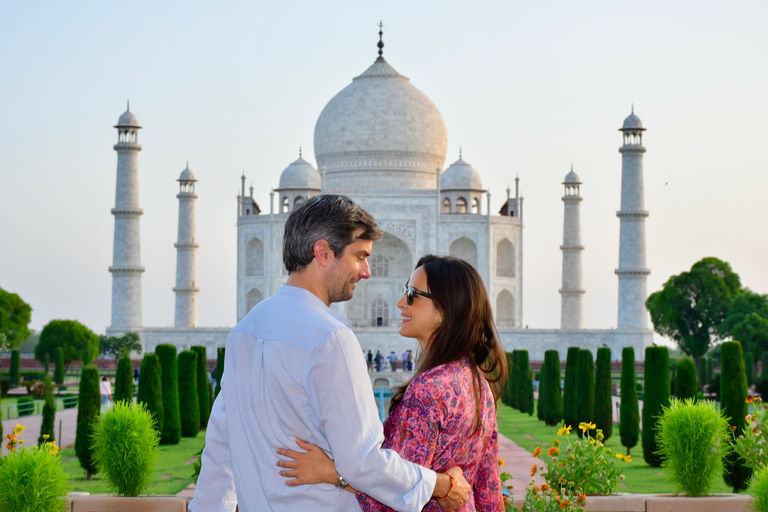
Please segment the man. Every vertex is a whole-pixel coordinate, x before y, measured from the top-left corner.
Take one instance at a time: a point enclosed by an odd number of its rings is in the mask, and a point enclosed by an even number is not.
[[[100,382],[100,392],[102,401],[101,406],[101,410],[103,411],[109,407],[109,403],[112,399],[112,391],[111,384],[106,376],[103,376]]]
[[[394,351],[391,351],[389,358],[392,373],[396,371],[396,359],[397,359],[396,355]]]
[[[457,467],[442,475],[401,459],[396,452],[381,449],[383,434],[366,365],[359,357],[360,345],[349,327],[350,321],[330,310],[330,303],[351,299],[358,281],[370,277],[368,263],[373,241],[382,237],[371,215],[344,196],[325,195],[312,198],[292,212],[285,225],[283,259],[290,278],[277,294],[258,304],[230,333],[227,343],[225,373],[209,420],[200,474],[190,510],[195,512],[234,511],[237,504],[240,512],[309,510],[313,512],[359,510],[355,495],[342,489],[348,484],[397,510],[418,512],[432,497],[445,498],[439,503],[447,510],[454,510],[465,504],[471,489]],[[297,437],[321,446],[334,460],[341,477],[338,488],[329,484],[288,486],[278,470],[276,449],[285,447],[297,449]]]

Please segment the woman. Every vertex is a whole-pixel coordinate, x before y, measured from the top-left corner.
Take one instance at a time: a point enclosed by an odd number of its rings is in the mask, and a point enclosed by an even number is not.
[[[489,300],[480,276],[472,266],[463,260],[429,255],[420,259],[404,290],[404,295],[397,304],[402,316],[400,335],[418,340],[423,355],[417,362],[416,375],[406,384],[396,389],[390,404],[390,415],[384,423],[385,441],[382,446],[397,451],[403,458],[441,472],[458,465],[473,489],[468,502],[461,510],[500,511],[504,510],[498,471],[498,446],[495,403],[507,375],[506,358],[494,326]],[[284,449],[277,451],[293,460],[278,461],[283,476],[296,477],[287,484],[336,483],[339,476],[331,460],[317,446],[298,440],[299,446],[309,451],[302,453]],[[390,509],[357,491],[357,499],[364,511],[381,511]],[[439,504],[433,499],[423,510],[440,511]]]

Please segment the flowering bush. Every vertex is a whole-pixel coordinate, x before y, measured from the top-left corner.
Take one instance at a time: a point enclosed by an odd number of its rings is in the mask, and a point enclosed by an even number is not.
[[[535,464],[531,470],[531,481],[526,490],[526,495],[522,509],[518,509],[513,503],[511,495],[508,490],[508,482],[512,480],[512,476],[506,473],[500,473],[504,498],[505,512],[584,512],[583,506],[587,497],[583,494],[576,495],[563,488],[558,491],[551,488],[548,484],[536,485],[535,476],[544,469]],[[499,465],[503,467],[504,461],[499,458]],[[533,454],[538,457],[540,448]]]
[[[48,442],[46,435],[40,445],[28,449],[23,447],[24,441],[20,436],[26,427],[17,424],[12,433],[8,434],[5,439],[9,454],[0,459],[0,510],[17,512],[64,511],[66,503],[64,497],[68,491],[67,477],[61,467],[59,448],[54,442]]]
[[[547,484],[556,489],[562,489],[566,492],[587,494],[608,495],[613,494],[624,476],[615,466],[612,450],[604,446],[602,430],[598,429],[594,437],[590,436],[590,431],[596,428],[594,423],[582,422],[578,427],[583,433],[583,439],[571,442],[570,434],[572,430],[571,426],[564,426],[558,430],[556,439],[546,453],[550,460],[547,466],[547,472],[543,475]],[[614,458],[628,462],[632,461],[631,456],[617,453]],[[564,437],[567,444],[562,443],[560,437]]]
[[[749,395],[746,401],[748,404],[752,404],[755,409],[753,413],[746,416],[746,424],[742,434],[734,442],[734,448],[738,455],[744,459],[746,465],[756,470],[764,466],[768,463],[768,430],[765,429],[768,412],[768,406],[763,404],[762,398]]]

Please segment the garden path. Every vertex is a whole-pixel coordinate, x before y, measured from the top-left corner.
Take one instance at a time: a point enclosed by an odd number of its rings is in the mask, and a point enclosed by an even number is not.
[[[530,480],[530,471],[533,465],[538,463],[539,467],[545,466],[543,461],[537,458],[534,458],[532,454],[501,434],[499,434],[499,458],[505,461],[504,465],[501,469],[514,477],[512,493],[517,496],[524,496],[526,487]],[[194,495],[194,484],[192,483],[186,488],[176,495],[192,498]],[[537,485],[543,484],[544,480],[541,476],[537,475],[536,480]]]
[[[57,444],[63,448],[74,445],[75,441],[77,417],[78,408],[73,408],[56,411],[55,422],[55,435],[59,436],[59,424],[61,421],[61,437],[64,439],[56,439]],[[5,436],[13,431],[17,423],[27,427],[23,434],[26,445],[31,446],[36,445],[42,423],[42,415],[38,414],[11,419],[2,421],[3,429],[3,436]],[[7,455],[7,449],[3,441],[1,451],[2,455]]]

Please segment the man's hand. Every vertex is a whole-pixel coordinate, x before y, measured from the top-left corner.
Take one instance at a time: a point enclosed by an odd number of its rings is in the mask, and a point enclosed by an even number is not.
[[[458,465],[447,470],[444,475],[438,473],[438,485],[435,486],[437,491],[442,476],[449,482],[447,488],[440,494],[436,492],[438,496],[445,496],[450,486],[450,480],[447,475],[452,476],[456,482],[446,499],[437,502],[444,511],[449,512],[457,510],[464,506],[467,502],[472,488],[464,477],[462,469]]]

